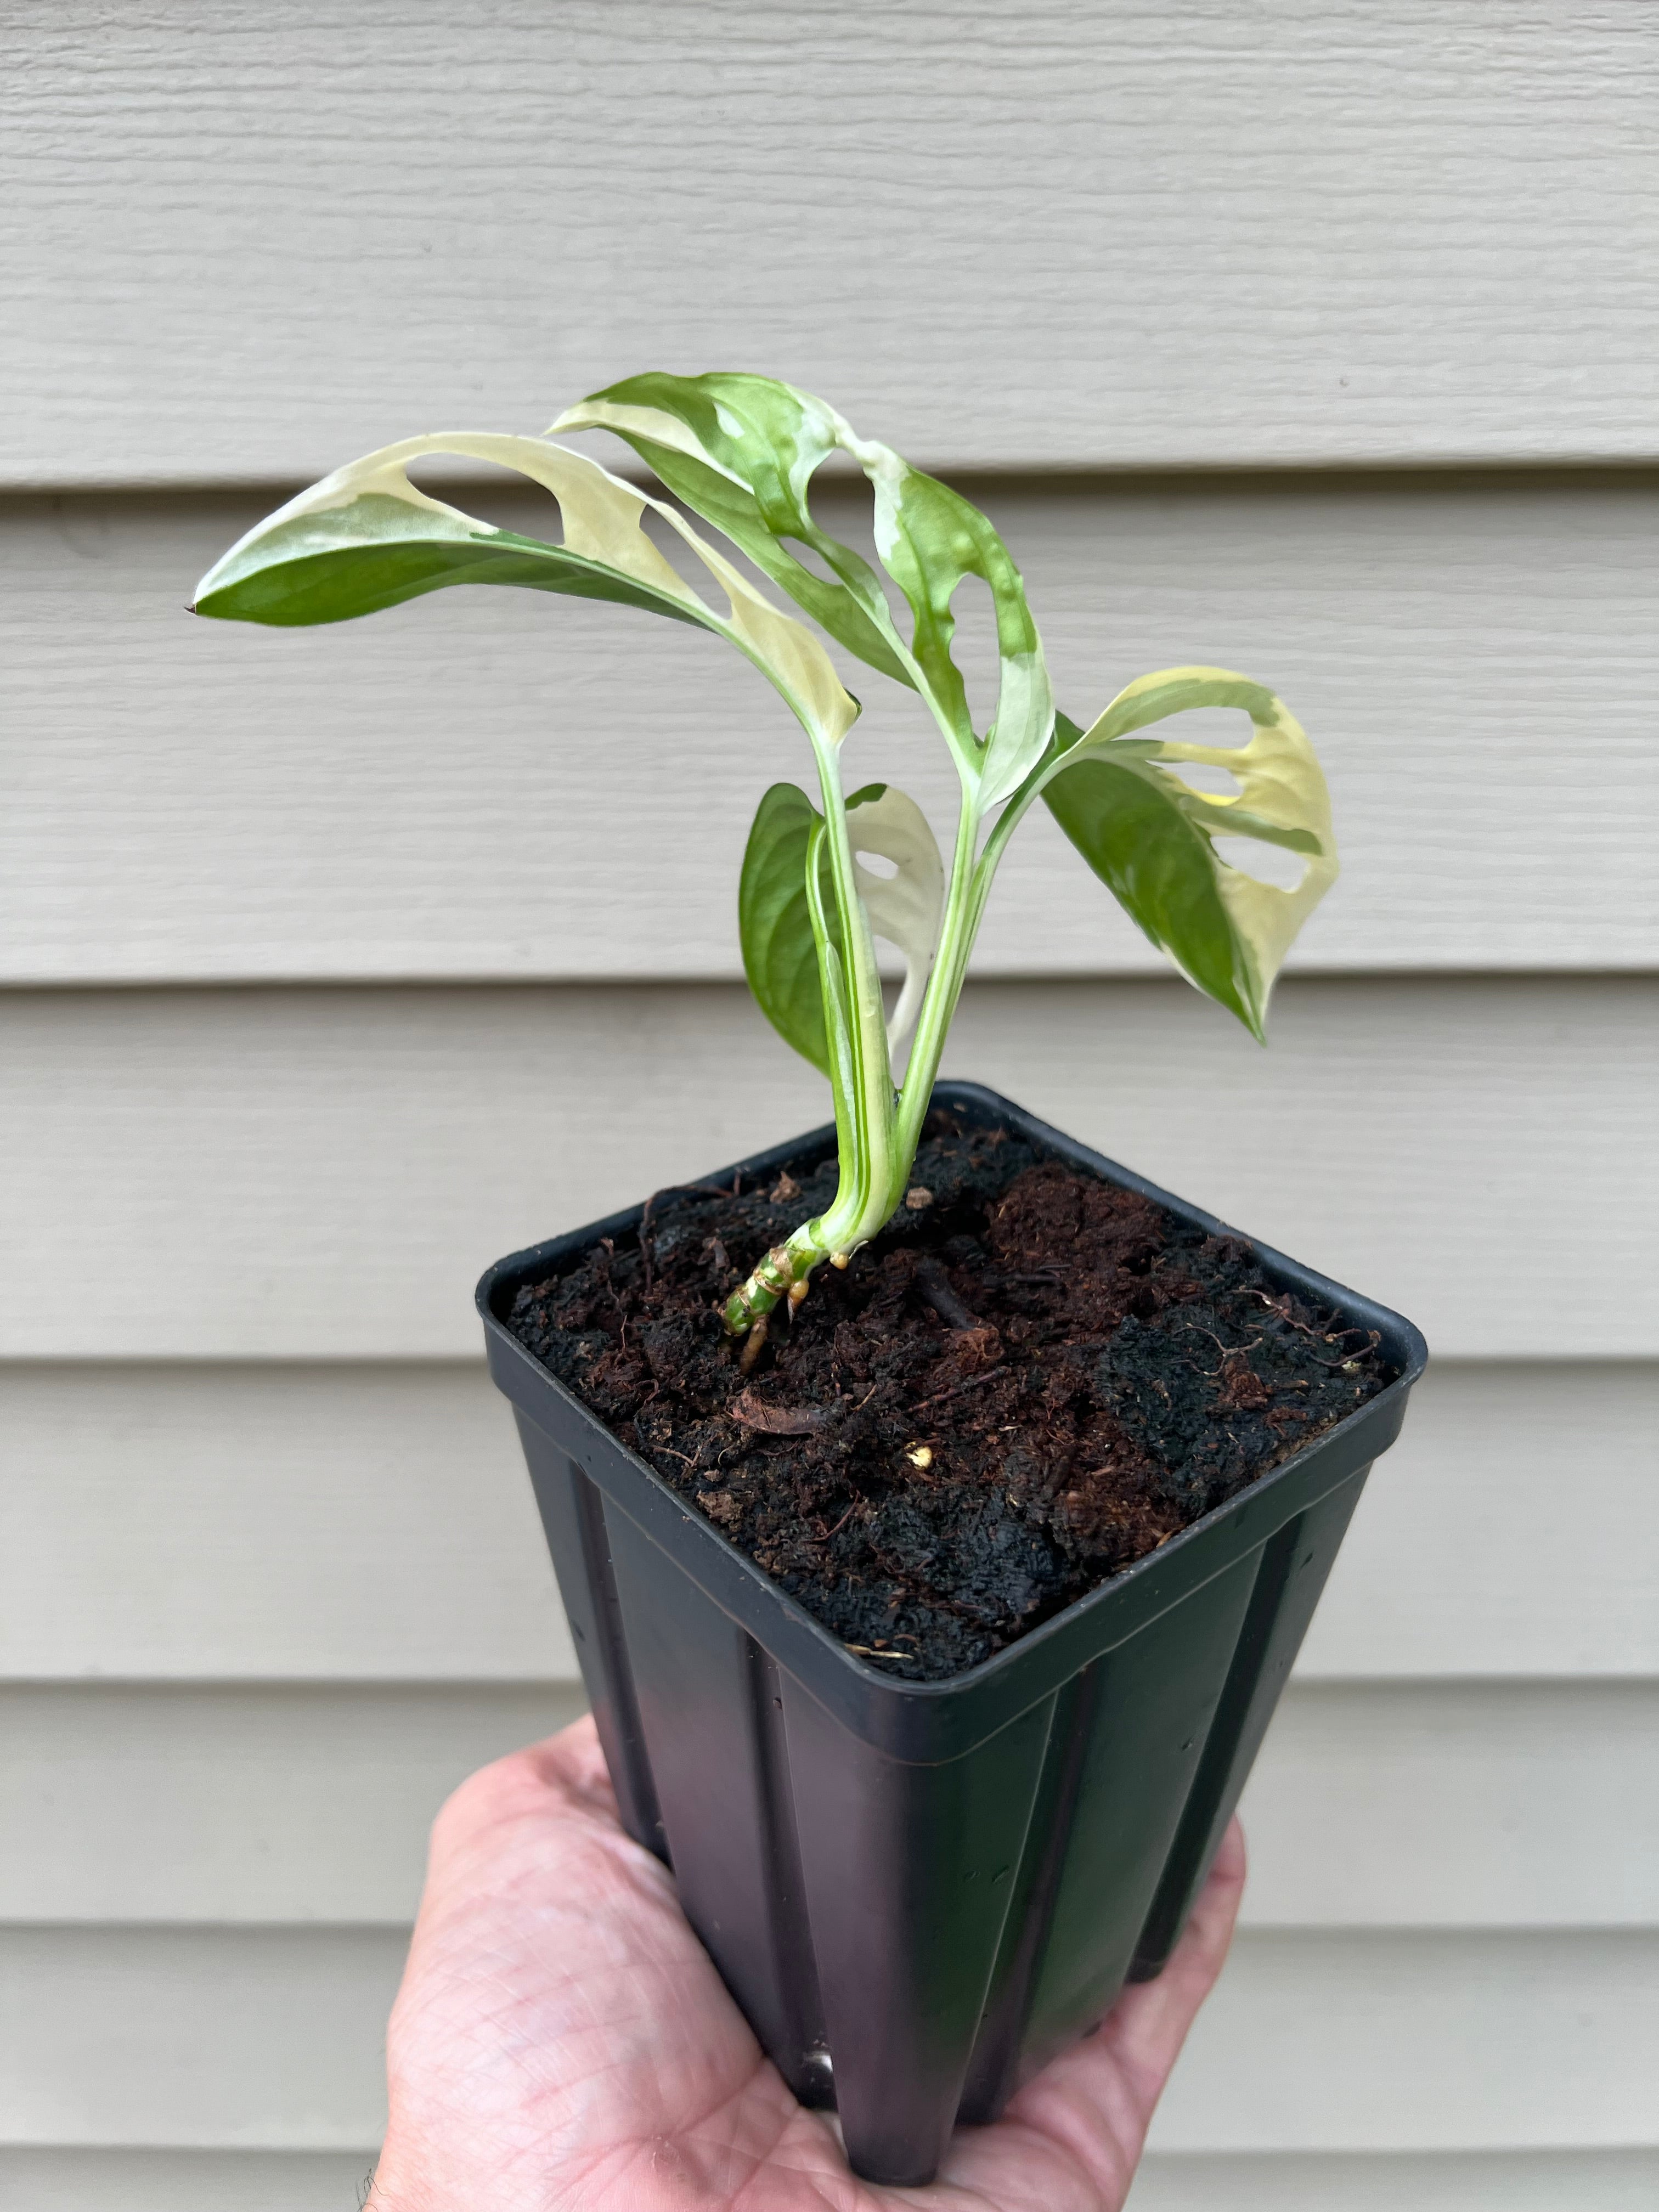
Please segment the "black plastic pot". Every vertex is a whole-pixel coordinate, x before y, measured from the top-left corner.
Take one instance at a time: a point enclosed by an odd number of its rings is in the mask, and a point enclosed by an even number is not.
[[[902,1684],[850,1652],[614,1437],[502,1326],[518,1285],[545,1278],[605,1234],[623,1240],[639,1224],[638,1207],[503,1260],[477,1291],[493,1377],[512,1402],[625,1827],[674,1869],[683,1908],[769,2054],[803,2102],[837,2107],[851,2163],[865,2178],[899,2185],[931,2179],[954,2124],[991,2121],[1018,2085],[1103,2016],[1126,1981],[1155,1976],[1169,1957],[1242,1790],[1373,1459],[1394,1441],[1427,1349],[1409,1322],[1263,1247],[1255,1249],[1269,1277],[1355,1327],[1376,1330],[1399,1377],[1349,1418],[1140,1562],[982,1665],[945,1683]],[[936,1097],[966,1122],[1003,1126],[1215,1233],[1222,1224],[975,1085],[944,1084]],[[740,1164],[745,1178],[823,1158],[834,1142],[826,1128]]]

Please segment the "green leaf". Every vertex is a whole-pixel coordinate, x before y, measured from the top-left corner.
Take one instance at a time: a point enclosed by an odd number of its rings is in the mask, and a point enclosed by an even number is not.
[[[763,794],[747,840],[739,884],[739,933],[745,975],[760,1008],[784,1040],[827,1076],[830,1071],[830,1057],[823,1007],[817,952],[807,892],[807,866],[823,817],[805,793],[793,784],[778,783]],[[825,895],[823,905],[834,929],[834,898]]]
[[[736,643],[781,690],[809,730],[835,744],[859,714],[815,634],[775,607],[675,510],[640,493],[585,456],[540,440],[481,434],[455,434],[409,440],[342,468],[258,525],[220,560],[198,586],[194,611],[212,617],[286,625],[347,620],[455,583],[511,583],[634,606],[704,628]],[[564,527],[560,545],[500,530],[415,488],[406,472],[410,461],[439,452],[505,465],[544,485],[557,500]],[[646,514],[658,514],[691,550],[726,596],[726,612],[716,611],[682,578],[644,531]]]
[[[558,418],[554,431],[606,428],[629,442],[679,498],[721,530],[842,644],[883,672],[910,684],[880,578],[854,550],[817,528],[809,506],[811,476],[838,447],[857,459],[874,488],[877,551],[909,605],[914,629],[909,651],[963,757],[980,768],[979,804],[988,808],[1011,793],[1043,753],[1053,727],[1053,701],[1040,640],[1018,568],[990,520],[960,494],[912,467],[885,445],[862,440],[826,402],[775,380],[721,372],[685,379],[656,373],[629,379],[582,401]],[[951,601],[967,575],[981,577],[992,593],[1001,665],[996,716],[982,752],[951,647],[956,625]],[[792,543],[811,548],[833,573],[826,579],[789,550]]]
[[[787,1042],[827,1074],[830,1062],[807,878],[815,854],[827,934],[838,957],[842,949],[828,861],[820,834],[824,819],[803,790],[781,782],[763,794],[746,845],[739,884],[739,933],[745,973],[757,1002]],[[938,939],[944,901],[944,867],[931,828],[915,801],[894,787],[875,784],[850,795],[846,803],[856,887],[872,933],[896,945],[906,960],[906,977],[888,1032],[890,1052],[907,1035],[915,1018]],[[861,863],[860,853],[878,854],[895,862],[897,874],[884,878]]]
[[[1183,667],[1149,675],[1126,688],[1085,733],[1061,716],[1055,730],[1058,758],[1042,793],[1069,838],[1152,942],[1167,951],[1194,984],[1231,1010],[1262,1042],[1271,989],[1291,943],[1338,872],[1327,787],[1307,736],[1274,693],[1228,671]],[[1241,748],[1218,748],[1139,738],[1132,733],[1179,712],[1216,705],[1239,708],[1252,719],[1252,738]],[[1298,853],[1307,860],[1302,879],[1293,890],[1266,884],[1222,860],[1214,839],[1244,836]],[[1197,792],[1172,769],[1181,762],[1221,767],[1238,780],[1239,791],[1229,796]]]
[[[624,440],[679,499],[721,531],[836,639],[867,664],[908,686],[912,680],[893,648],[890,616],[876,573],[854,550],[820,530],[810,511],[811,475],[840,442],[842,419],[823,403],[780,381],[738,373],[713,373],[690,378],[647,372],[596,392],[560,415],[549,434],[604,428]],[[811,549],[836,573],[827,579],[788,550],[791,541]]]
[[[1038,630],[1027,605],[1022,576],[994,526],[972,503],[939,481],[913,468],[888,447],[849,434],[843,441],[865,469],[875,492],[875,543],[883,564],[903,592],[914,618],[913,651],[933,692],[963,744],[976,744],[963,680],[950,651],[956,625],[951,602],[966,576],[978,575],[991,590],[1001,673],[996,714],[980,763],[979,804],[988,808],[1009,795],[1036,764],[1050,742],[1054,719],[1053,697]]]

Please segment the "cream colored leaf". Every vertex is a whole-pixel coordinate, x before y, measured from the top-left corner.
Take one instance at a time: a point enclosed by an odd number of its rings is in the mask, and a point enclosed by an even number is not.
[[[890,784],[875,798],[848,805],[848,827],[858,890],[873,934],[894,945],[905,957],[906,977],[888,1030],[889,1051],[893,1054],[915,1024],[937,947],[945,896],[945,871],[936,840],[922,811],[908,796]],[[860,853],[878,855],[894,863],[897,872],[891,877],[879,875],[860,861]]]
[[[620,404],[592,398],[565,410],[550,427],[550,434],[603,428],[623,438],[637,438],[682,453],[703,464],[736,483],[744,481],[706,447],[688,422],[662,409]]]
[[[1189,665],[1158,672],[1127,686],[1085,732],[1065,725],[1060,746],[1045,775],[1044,797],[1071,838],[1153,941],[1165,947],[1198,987],[1227,1005],[1261,1038],[1273,979],[1303,923],[1337,876],[1328,791],[1312,745],[1281,699],[1266,687],[1228,670]],[[1218,707],[1239,709],[1250,718],[1252,736],[1240,749],[1195,745],[1136,734],[1176,714]],[[1215,849],[1215,838],[1249,837],[1298,854],[1304,863],[1302,879],[1291,890],[1266,883],[1232,866]],[[1197,791],[1176,771],[1185,763],[1224,769],[1240,785],[1231,796]]]
[[[362,546],[415,538],[487,546],[535,545],[427,494],[410,481],[409,464],[440,453],[500,465],[543,485],[558,501],[563,522],[562,548],[538,548],[542,556],[587,565],[598,576],[623,580],[651,602],[729,638],[771,679],[811,732],[835,744],[858,718],[858,703],[844,690],[821,642],[807,627],[775,607],[672,507],[649,497],[584,455],[541,439],[463,431],[405,440],[337,470],[268,518],[234,545],[198,587],[198,602],[222,593],[276,560],[293,563],[315,554],[337,554],[347,539]],[[647,514],[656,514],[690,548],[726,598],[724,615],[708,605],[664,556],[644,528]]]
[[[1213,835],[1260,836],[1260,824],[1311,838],[1318,850],[1310,852],[1300,842],[1294,847],[1304,861],[1302,879],[1293,889],[1273,885],[1218,860],[1216,888],[1250,955],[1262,1004],[1301,927],[1337,878],[1338,866],[1328,789],[1322,768],[1304,731],[1281,701],[1274,699],[1275,720],[1252,720],[1252,737],[1242,748],[1210,748],[1166,741],[1155,757],[1161,763],[1200,764],[1223,768],[1238,781],[1236,794],[1192,793]]]

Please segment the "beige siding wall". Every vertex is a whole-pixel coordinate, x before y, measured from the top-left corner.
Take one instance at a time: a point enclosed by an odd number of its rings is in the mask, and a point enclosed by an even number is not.
[[[311,637],[192,628],[178,611],[197,573],[288,482],[434,420],[537,428],[574,392],[642,363],[757,362],[816,386],[921,457],[964,468],[1016,544],[1074,713],[1146,666],[1201,657],[1279,684],[1329,759],[1348,874],[1298,952],[1266,1055],[1158,969],[1056,841],[1034,833],[1001,883],[952,1064],[1421,1321],[1437,1361],[1364,1503],[1247,1799],[1255,1865],[1239,1950],[1161,2113],[1134,2212],[1620,2212],[1659,2196],[1658,1186],[1650,1160],[1659,1004],[1651,738],[1659,501],[1652,393],[1659,26],[1632,6],[1041,2],[998,21],[957,7],[399,6],[332,13],[289,0],[187,25],[152,11],[14,7],[0,146],[0,2201],[34,2212],[345,2212],[382,2124],[379,2047],[434,1808],[465,1771],[577,1711],[580,1691],[508,1419],[482,1377],[469,1292],[489,1258],[823,1117],[817,1084],[775,1043],[737,985],[731,882],[755,793],[799,763],[763,691],[693,640],[512,594],[477,593]],[[855,740],[940,810],[945,787],[899,720]]]

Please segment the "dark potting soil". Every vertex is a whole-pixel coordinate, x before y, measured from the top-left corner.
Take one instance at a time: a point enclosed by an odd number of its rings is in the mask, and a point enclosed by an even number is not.
[[[653,1199],[640,1245],[605,1241],[558,1278],[519,1288],[508,1321],[514,1334],[672,1486],[851,1648],[905,1680],[942,1680],[986,1659],[1217,1506],[1382,1389],[1393,1374],[1367,1333],[1346,1330],[1270,1283],[1242,1240],[1207,1237],[1152,1202],[1039,1153],[1024,1138],[962,1127],[941,1113],[930,1120],[904,1207],[844,1271],[820,1267],[792,1322],[775,1313],[766,1348],[746,1378],[717,1310],[763,1253],[834,1198],[835,1161],[751,1190],[675,1189]]]

